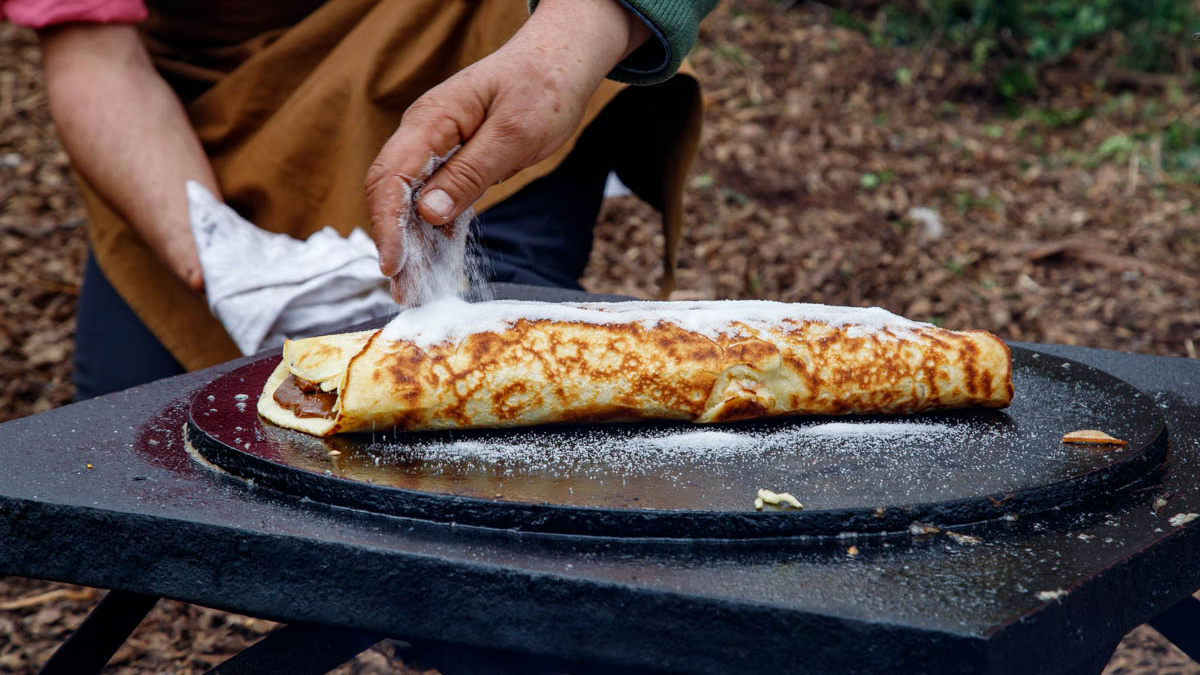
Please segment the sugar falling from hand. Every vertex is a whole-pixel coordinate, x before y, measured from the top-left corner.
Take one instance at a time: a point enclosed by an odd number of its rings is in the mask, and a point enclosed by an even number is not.
[[[393,297],[401,297],[408,306],[420,306],[440,299],[457,297],[467,288],[477,288],[486,293],[487,273],[485,259],[480,255],[473,235],[474,211],[470,207],[448,225],[440,227],[432,225],[421,217],[417,207],[426,180],[458,150],[457,146],[443,157],[432,156],[419,175],[403,186],[405,209],[399,216],[397,224],[400,234],[403,259],[399,267],[401,271],[391,279]]]

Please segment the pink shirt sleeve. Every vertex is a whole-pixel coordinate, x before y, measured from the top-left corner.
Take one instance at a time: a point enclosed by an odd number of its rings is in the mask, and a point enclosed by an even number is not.
[[[145,19],[147,15],[144,0],[0,0],[0,19],[31,28],[42,28],[56,24],[72,22],[99,23],[133,23]]]

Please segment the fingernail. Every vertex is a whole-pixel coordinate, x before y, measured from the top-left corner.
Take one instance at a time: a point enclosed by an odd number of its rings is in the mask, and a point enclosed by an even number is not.
[[[435,213],[444,218],[448,218],[452,212],[454,207],[453,199],[443,190],[436,189],[424,194],[421,198],[421,201],[424,206]]]

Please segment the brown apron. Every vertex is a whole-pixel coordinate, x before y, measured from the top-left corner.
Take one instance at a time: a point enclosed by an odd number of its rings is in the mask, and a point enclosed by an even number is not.
[[[312,9],[282,2],[277,13],[250,16],[222,11],[221,2],[176,1],[164,9],[153,7],[142,32],[157,66],[183,99],[196,132],[213,165],[224,200],[248,220],[265,229],[304,238],[328,224],[346,235],[355,227],[369,228],[363,183],[367,168],[409,104],[426,90],[499,47],[527,18],[525,0],[331,0]],[[685,173],[699,141],[700,89],[691,75],[679,75],[660,86],[631,88],[606,80],[590,101],[583,124],[571,141],[550,157],[489,190],[476,206],[480,212],[554,169],[569,152],[583,127],[615,99],[629,115],[629,166],[617,168],[624,181],[641,197],[663,213],[665,238],[663,293],[671,291],[680,230]],[[124,300],[186,369],[195,370],[239,356],[235,346],[203,301],[188,291],[108,205],[85,185],[92,245],[100,267]],[[206,34],[196,17],[226,16]]]

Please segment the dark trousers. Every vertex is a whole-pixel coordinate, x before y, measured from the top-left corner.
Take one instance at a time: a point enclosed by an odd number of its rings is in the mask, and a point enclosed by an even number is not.
[[[183,368],[142,322],[111,285],[89,251],[76,314],[77,321],[74,360],[75,400],[79,401],[128,388],[140,384],[185,372]]]
[[[490,264],[489,277],[494,281],[563,288],[580,288],[578,281],[591,253],[593,231],[603,196],[603,186],[610,167],[608,126],[602,119],[590,126],[569,156],[555,171],[523,188],[518,193],[480,215],[475,226],[482,254]],[[89,252],[77,313],[75,364],[76,400],[82,400],[184,372],[181,366],[113,289]]]

